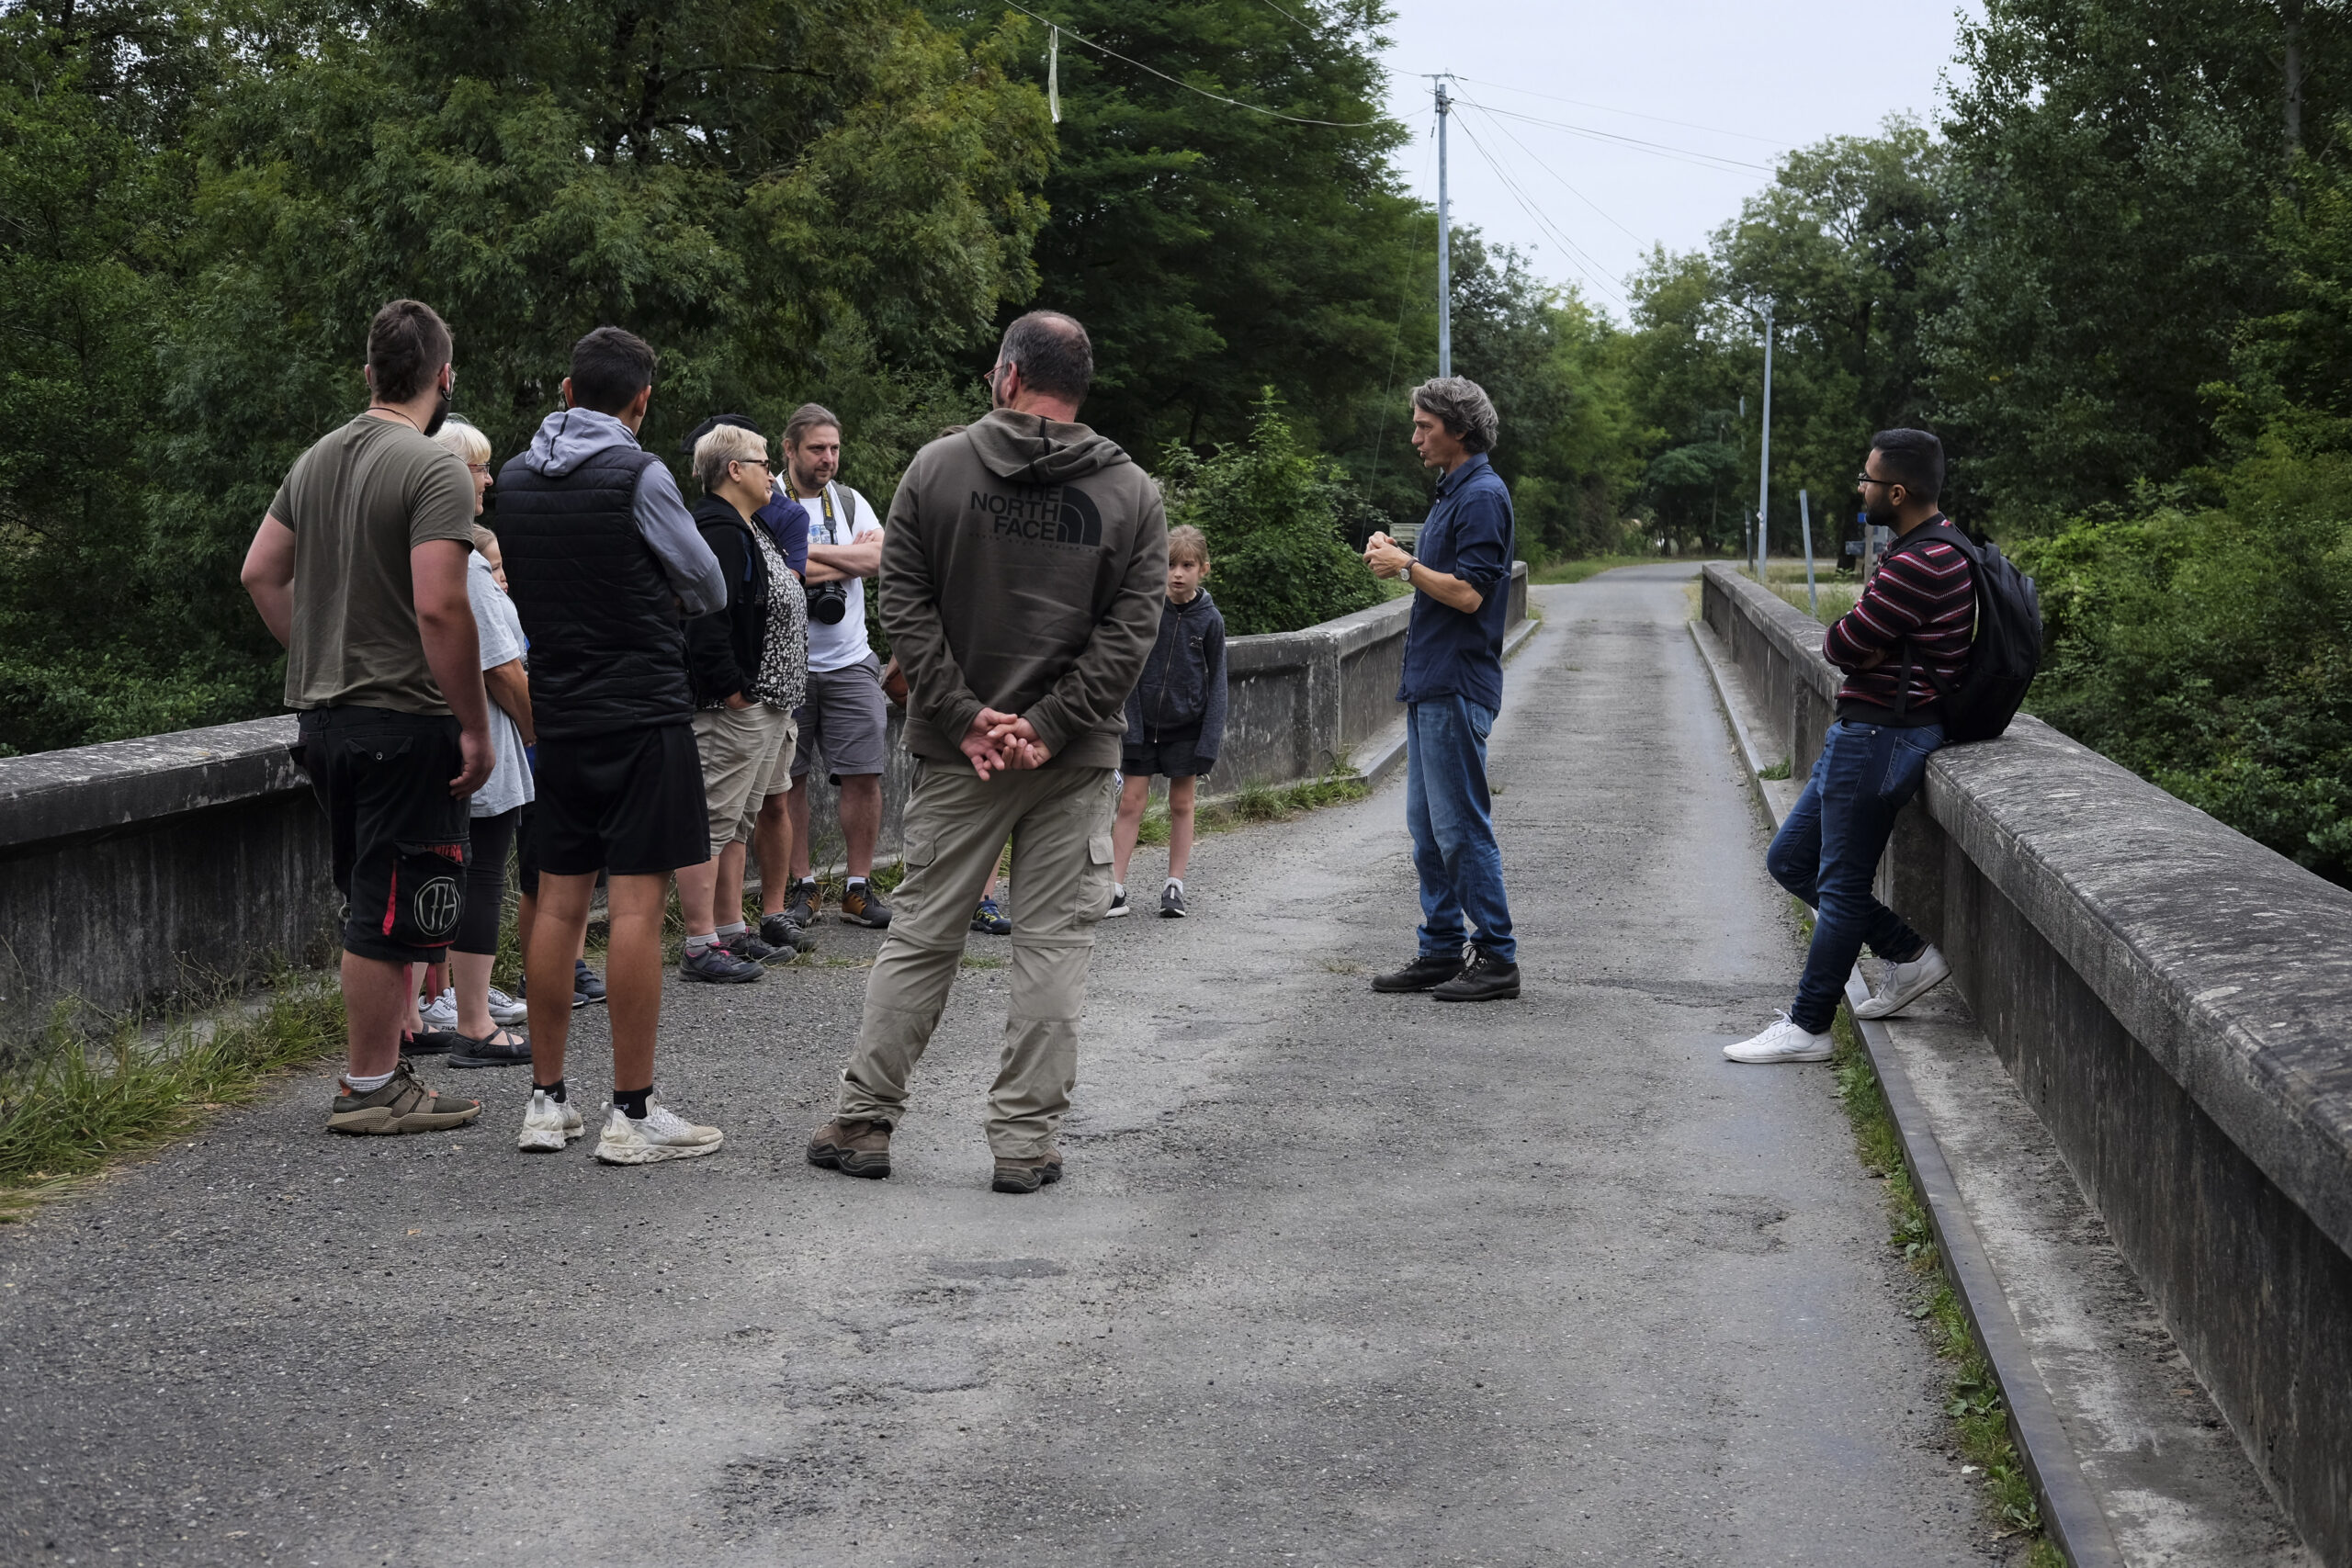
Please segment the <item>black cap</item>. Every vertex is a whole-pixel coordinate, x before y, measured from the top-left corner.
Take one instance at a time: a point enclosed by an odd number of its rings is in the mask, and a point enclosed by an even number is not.
[[[764,434],[753,421],[746,416],[735,413],[722,413],[708,417],[692,430],[683,440],[680,449],[681,456],[691,458],[695,446],[702,438],[718,426],[729,425],[743,428],[764,437]]]

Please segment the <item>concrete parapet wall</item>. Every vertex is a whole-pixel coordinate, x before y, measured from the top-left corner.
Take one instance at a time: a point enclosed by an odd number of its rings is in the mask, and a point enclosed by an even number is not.
[[[1881,872],[1883,895],[1944,950],[1973,1012],[2271,1491],[2324,1562],[2352,1565],[2352,892],[2332,886],[2028,716],[1996,741],[1944,749],[1929,763],[1922,809],[1907,810]],[[1820,656],[1821,626],[1725,565],[1705,568],[1702,614],[1767,701],[1797,777],[1810,768],[1833,714],[1838,674]]]
[[[38,1029],[51,1004],[69,996],[108,1011],[153,1004],[251,978],[275,962],[318,963],[329,957],[340,900],[332,886],[326,827],[294,757],[295,720],[283,716],[0,761],[0,1041]],[[1351,749],[1394,724],[1408,602],[1400,600],[1295,633],[1232,638],[1228,644],[1229,722],[1216,786],[1287,784],[1325,774]],[[881,858],[895,859],[912,768],[894,710],[887,751]],[[810,801],[819,863],[839,855],[834,790],[817,774]],[[1511,583],[1511,624],[1525,618],[1526,567],[1519,563]]]

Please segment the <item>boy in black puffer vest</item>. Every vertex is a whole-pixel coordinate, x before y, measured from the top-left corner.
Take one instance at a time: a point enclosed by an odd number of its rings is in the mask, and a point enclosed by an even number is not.
[[[1167,918],[1187,915],[1183,880],[1193,842],[1197,782],[1210,772],[1220,750],[1227,709],[1225,624],[1203,584],[1211,569],[1204,536],[1195,526],[1169,529],[1169,592],[1157,642],[1126,707],[1127,727],[1123,747],[1124,783],[1114,835],[1114,886],[1107,919],[1130,913],[1125,880],[1144,813],[1153,774],[1169,777],[1170,864],[1159,911]]]

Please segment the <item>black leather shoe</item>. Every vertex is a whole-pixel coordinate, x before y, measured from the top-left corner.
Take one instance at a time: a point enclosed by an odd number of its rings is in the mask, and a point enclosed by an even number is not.
[[[1400,993],[1430,990],[1453,979],[1463,971],[1465,963],[1458,954],[1423,954],[1400,970],[1374,976],[1371,986],[1375,992]]]
[[[1520,972],[1517,964],[1499,961],[1482,950],[1475,950],[1471,960],[1455,976],[1436,987],[1432,995],[1440,1001],[1477,1001],[1517,998],[1521,993]]]

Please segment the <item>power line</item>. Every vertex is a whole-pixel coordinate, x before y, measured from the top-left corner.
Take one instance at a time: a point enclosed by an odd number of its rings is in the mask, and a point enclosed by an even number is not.
[[[1596,214],[1625,234],[1638,244],[1644,243],[1643,238],[1606,211],[1532,152],[1510,130],[1488,114],[1488,118],[1498,133],[1507,138],[1539,168],[1549,175]],[[1486,112],[1485,107],[1469,100],[1456,100]]]
[[[1011,0],[1002,0],[1004,6],[1052,28],[1079,44],[1206,98],[1287,122],[1340,129],[1362,129],[1376,127],[1384,122],[1379,118],[1343,122],[1291,115],[1208,91],[1107,48]]]
[[[1552,95],[1480,79],[1457,76],[1456,79],[1533,97],[1683,128],[1754,141],[1781,150],[1787,150],[1791,144],[1749,133],[1618,108],[1611,106]]]
[[[1631,302],[1600,270],[1600,264],[1540,211],[1517,183],[1464,122],[1462,128],[1464,136],[1527,215],[1544,231],[1570,253],[1568,259],[1589,281],[1629,310]]]
[[[1577,125],[1547,119],[1488,105],[1479,104],[1487,113],[1624,146],[1670,159],[1725,172],[1756,172],[1770,175],[1779,173],[1775,167],[1686,148],[1681,148]]]
[[[1283,16],[1296,25],[1312,30],[1312,25],[1272,0],[1261,0],[1270,8]]]

